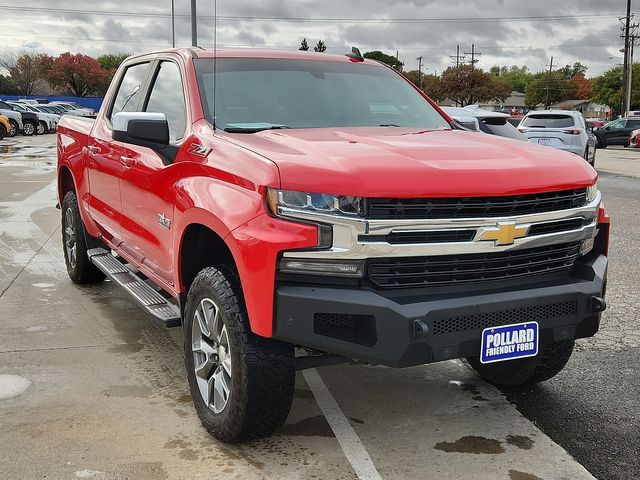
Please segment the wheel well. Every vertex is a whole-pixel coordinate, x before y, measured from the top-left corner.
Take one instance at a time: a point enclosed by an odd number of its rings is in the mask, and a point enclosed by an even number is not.
[[[224,265],[235,270],[236,266],[231,252],[223,239],[210,229],[200,224],[193,224],[188,226],[184,235],[180,253],[180,272],[182,284],[187,292],[198,273],[204,268],[216,265]]]
[[[73,178],[71,173],[68,168],[63,166],[60,171],[59,182],[60,202],[68,192],[71,191],[75,192],[75,188]]]

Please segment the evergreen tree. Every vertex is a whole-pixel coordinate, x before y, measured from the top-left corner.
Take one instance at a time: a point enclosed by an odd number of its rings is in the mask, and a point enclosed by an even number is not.
[[[316,46],[314,46],[314,51],[317,52],[325,52],[327,47],[326,46],[322,40],[319,40]]]
[[[303,38],[300,45],[299,50],[304,51],[308,51],[309,49],[308,42],[307,44],[306,38]]]

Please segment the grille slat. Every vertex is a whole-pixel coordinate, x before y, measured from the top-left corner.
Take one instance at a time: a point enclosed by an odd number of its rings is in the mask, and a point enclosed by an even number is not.
[[[537,305],[493,312],[483,313],[439,319],[433,320],[433,335],[438,335],[449,334],[464,331],[488,328],[511,324],[545,320],[570,316],[575,316],[577,313],[577,301],[574,300],[541,305]]]
[[[494,197],[436,198],[373,198],[368,200],[368,217],[372,219],[450,219],[481,217],[492,217],[533,214],[582,207],[586,204],[586,189],[576,189],[565,191],[540,193],[536,194]]]
[[[550,273],[570,269],[579,254],[580,242],[575,242],[568,244],[563,244],[496,253],[397,258],[372,259],[368,260],[367,279],[376,287],[385,289],[427,286],[436,286],[477,282],[485,280],[499,280],[522,277],[526,275]]]

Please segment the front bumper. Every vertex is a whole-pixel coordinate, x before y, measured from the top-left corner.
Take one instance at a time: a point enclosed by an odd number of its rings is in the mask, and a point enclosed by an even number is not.
[[[605,255],[593,251],[574,266],[569,277],[535,282],[515,289],[502,288],[454,294],[386,296],[379,292],[358,287],[317,286],[282,283],[276,290],[276,313],[273,337],[287,342],[369,362],[396,367],[403,367],[479,355],[481,332],[486,327],[538,320],[540,327],[540,342],[544,343],[593,336],[599,328],[601,312],[605,307],[596,300],[604,297],[608,259]]]

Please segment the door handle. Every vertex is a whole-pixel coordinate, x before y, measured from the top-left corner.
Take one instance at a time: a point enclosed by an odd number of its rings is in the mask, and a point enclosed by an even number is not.
[[[127,168],[131,168],[136,162],[136,160],[130,157],[125,156],[121,156],[120,158],[120,162],[123,167]]]
[[[96,154],[100,152],[100,148],[98,146],[90,145],[88,147],[87,145],[87,150],[92,154]]]

